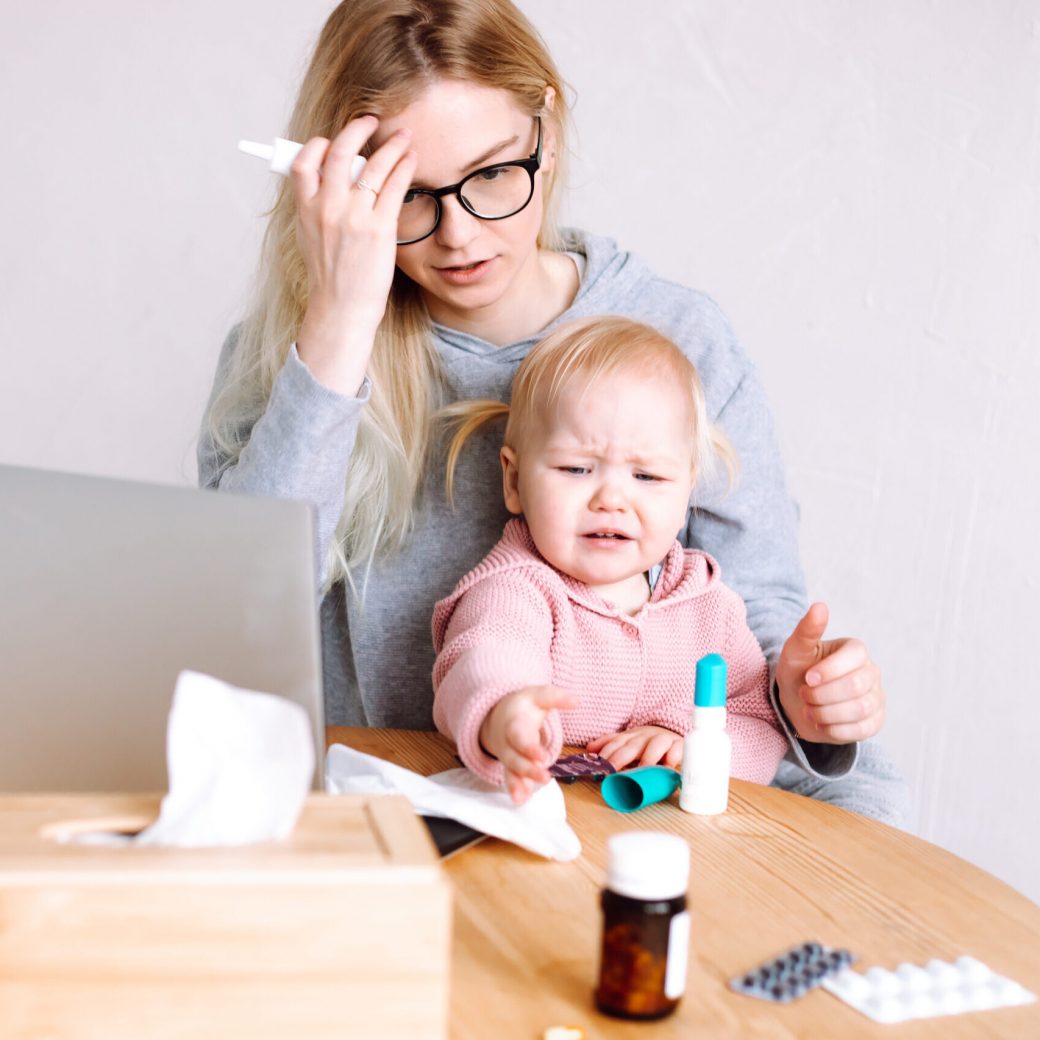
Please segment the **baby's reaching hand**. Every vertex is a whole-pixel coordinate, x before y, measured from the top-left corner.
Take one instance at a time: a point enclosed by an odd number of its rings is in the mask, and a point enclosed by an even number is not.
[[[603,736],[588,743],[587,752],[599,754],[619,770],[638,760],[638,765],[651,765],[660,763],[677,769],[682,761],[683,737],[670,730],[658,726],[646,725]]]
[[[507,695],[499,701],[485,719],[480,729],[479,740],[484,749],[501,763],[505,772],[505,784],[514,803],[519,806],[525,802],[537,786],[550,781],[548,751],[542,742],[543,723],[551,710],[577,707],[577,698],[572,694],[552,686],[526,687]]]

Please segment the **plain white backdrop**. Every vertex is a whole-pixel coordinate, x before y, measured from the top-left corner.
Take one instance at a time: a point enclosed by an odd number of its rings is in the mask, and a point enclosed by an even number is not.
[[[657,0],[638,15],[630,0],[521,0],[575,91],[576,134],[567,220],[613,236],[672,278],[705,290],[721,302],[758,366],[771,397],[802,519],[802,547],[812,595],[831,604],[833,634],[859,633],[883,666],[890,706],[885,742],[915,788],[919,831],[1040,900],[1040,835],[1035,757],[1040,736],[1040,683],[1037,668],[1040,380],[1040,0]],[[331,5],[323,0],[191,0],[165,5],[55,3],[2,6],[0,84],[5,133],[0,288],[0,461],[171,483],[194,483],[194,441],[221,339],[241,313],[271,192],[264,164],[236,153],[240,136],[260,140],[281,134],[306,58]]]

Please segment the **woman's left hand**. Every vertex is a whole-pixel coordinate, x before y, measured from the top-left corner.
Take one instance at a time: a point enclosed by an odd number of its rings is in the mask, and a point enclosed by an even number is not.
[[[790,722],[800,737],[813,742],[836,744],[864,740],[881,730],[885,714],[885,694],[881,684],[880,668],[872,661],[864,642],[853,638],[822,640],[829,617],[825,603],[813,603],[784,645],[776,670],[781,702]]]

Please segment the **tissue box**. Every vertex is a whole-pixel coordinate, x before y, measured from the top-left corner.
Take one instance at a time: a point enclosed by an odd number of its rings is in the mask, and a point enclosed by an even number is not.
[[[446,1035],[451,909],[450,886],[423,825],[402,796],[310,796],[289,840],[237,848],[187,849],[87,845],[65,841],[72,832],[136,831],[157,817],[160,797],[112,795],[0,795],[0,1037],[75,1040],[202,1038],[302,1038],[442,1038]]]

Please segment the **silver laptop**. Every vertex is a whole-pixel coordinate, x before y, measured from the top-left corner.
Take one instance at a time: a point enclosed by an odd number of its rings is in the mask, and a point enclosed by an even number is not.
[[[0,465],[0,791],[166,791],[165,731],[176,678],[181,669],[198,670],[244,688],[280,694],[304,706],[313,725],[319,779],[325,750],[311,508],[298,503]]]

